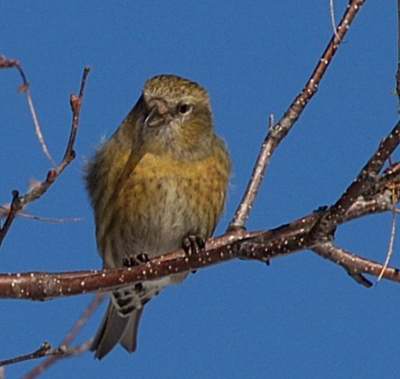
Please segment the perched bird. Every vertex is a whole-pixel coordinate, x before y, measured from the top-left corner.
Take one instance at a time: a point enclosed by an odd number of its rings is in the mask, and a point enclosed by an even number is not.
[[[172,75],[160,75],[148,80],[138,101],[112,137],[103,144],[88,163],[86,175],[86,184],[94,211],[97,244],[105,268],[123,267],[124,265],[137,264],[179,248],[192,249],[204,247],[204,240],[212,235],[224,207],[230,172],[230,159],[224,143],[214,132],[210,102],[207,92],[197,83]],[[118,342],[129,352],[135,352],[138,326],[144,304],[166,286],[182,281],[188,274],[182,273],[168,276],[158,280],[143,282],[113,291],[108,309],[91,347],[98,359],[103,358]]]

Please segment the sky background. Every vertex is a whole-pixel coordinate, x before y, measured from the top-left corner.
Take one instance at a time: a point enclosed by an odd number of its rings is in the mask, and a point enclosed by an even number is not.
[[[234,169],[226,211],[216,232],[223,233],[243,192],[266,129],[268,114],[273,113],[278,119],[304,85],[332,34],[328,0],[255,2],[201,1],[84,1],[54,2],[0,1],[0,52],[23,62],[50,151],[58,160],[62,157],[70,126],[69,94],[77,91],[84,64],[92,68],[87,88],[76,149],[78,157],[44,198],[29,207],[31,213],[49,217],[82,217],[82,222],[57,225],[17,219],[0,251],[0,272],[83,270],[102,267],[95,246],[93,219],[82,180],[84,165],[104,135],[109,137],[134,104],[146,79],[159,73],[174,73],[200,82],[211,94],[217,132],[225,139],[232,155]],[[99,363],[88,353],[76,358],[63,360],[44,374],[43,378],[242,378],[398,378],[400,286],[386,281],[368,290],[353,282],[342,269],[308,251],[272,261],[270,266],[255,262],[236,261],[202,270],[179,286],[171,287],[147,305],[141,325],[137,352],[130,356],[120,347]],[[248,224],[249,230],[268,229],[287,222],[335,201],[398,120],[394,80],[396,65],[396,11],[394,1],[367,1],[342,45],[317,94],[275,154]],[[9,202],[11,189],[25,190],[31,179],[41,179],[50,167],[37,142],[24,96],[16,92],[20,80],[15,70],[0,71],[1,166],[0,203]],[[92,298],[88,295],[54,300],[45,303],[13,300],[0,301],[0,360],[34,350],[45,340],[56,346]],[[338,245],[383,262],[389,242],[391,215],[372,216],[338,228]],[[105,308],[100,309],[85,328],[78,341],[85,341],[95,333]],[[19,378],[38,362],[26,362],[7,368],[6,379]],[[347,0],[334,1],[338,20],[344,11]],[[398,248],[392,263],[400,267]]]

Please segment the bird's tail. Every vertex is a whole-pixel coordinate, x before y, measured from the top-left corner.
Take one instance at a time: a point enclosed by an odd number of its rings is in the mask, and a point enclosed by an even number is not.
[[[138,327],[143,308],[133,310],[130,314],[124,317],[120,315],[112,302],[110,302],[104,318],[91,346],[91,351],[95,351],[95,357],[99,359],[103,358],[108,353],[112,350],[117,343],[120,343],[129,352],[134,352],[136,349],[136,344]]]

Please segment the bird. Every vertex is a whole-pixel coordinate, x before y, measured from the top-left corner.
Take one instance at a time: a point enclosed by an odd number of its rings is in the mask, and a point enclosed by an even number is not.
[[[116,268],[140,264],[171,251],[181,248],[188,252],[204,248],[206,239],[212,235],[225,206],[231,170],[231,159],[225,143],[214,131],[210,99],[206,90],[194,81],[170,74],[156,75],[145,82],[141,95],[132,109],[111,137],[101,144],[87,164],[85,176],[86,186],[94,213],[97,246],[105,268]],[[128,353],[136,350],[139,323],[145,304],[167,286],[179,283],[187,277],[188,271],[167,276],[157,280],[141,282],[111,291],[108,308],[91,346],[96,358],[101,359],[119,343]]]

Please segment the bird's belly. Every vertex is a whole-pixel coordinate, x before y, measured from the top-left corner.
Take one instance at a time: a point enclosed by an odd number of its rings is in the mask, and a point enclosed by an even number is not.
[[[208,191],[204,188],[195,188],[198,184],[187,178],[165,178],[146,178],[146,180],[136,180],[129,183],[122,189],[116,200],[118,204],[110,218],[110,225],[106,243],[111,251],[113,266],[120,266],[124,257],[145,253],[151,258],[181,247],[183,238],[190,234],[200,235],[204,238],[208,237],[209,229],[207,225],[211,219],[208,215],[208,210],[201,206],[208,201],[199,201],[199,192],[204,195]]]
[[[182,240],[191,229],[195,229],[200,222],[192,205],[185,188],[185,179],[178,180],[165,178],[167,179],[148,181],[139,185],[143,190],[141,198],[136,205],[128,217],[129,221],[127,227],[130,230],[135,248],[152,256],[159,255],[167,251],[176,249],[181,246]]]

